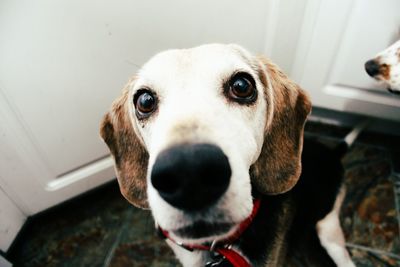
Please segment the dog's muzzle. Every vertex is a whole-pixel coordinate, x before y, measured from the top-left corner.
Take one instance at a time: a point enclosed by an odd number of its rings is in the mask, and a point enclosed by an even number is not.
[[[231,175],[231,168],[227,157],[219,147],[209,144],[181,144],[167,149],[161,152],[157,157],[153,166],[151,177],[151,182],[154,187],[162,198],[171,205],[179,209],[189,211],[195,211],[203,209],[215,203],[225,192],[228,187]]]

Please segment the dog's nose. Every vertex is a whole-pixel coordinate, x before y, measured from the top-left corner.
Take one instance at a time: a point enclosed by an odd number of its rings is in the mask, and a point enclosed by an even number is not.
[[[230,165],[227,157],[220,148],[214,145],[206,144],[184,144],[175,146],[161,152],[156,159],[151,175],[151,181],[153,186],[158,192],[163,199],[173,206],[182,210],[193,211],[202,209],[216,202],[223,194],[226,190],[229,184],[231,173]]]
[[[368,74],[372,77],[373,77],[379,74],[380,69],[379,68],[379,63],[374,60],[368,60],[365,64],[365,69]]]

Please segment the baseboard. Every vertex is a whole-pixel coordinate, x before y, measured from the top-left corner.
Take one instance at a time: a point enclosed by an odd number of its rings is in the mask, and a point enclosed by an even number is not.
[[[394,135],[400,135],[400,123],[395,121],[387,120],[350,113],[336,111],[318,107],[313,107],[313,111],[308,120],[314,122],[318,122],[326,124],[334,125],[343,127],[352,128],[358,124],[362,121],[367,119],[370,120],[370,123],[366,130],[366,131],[371,132],[387,134]]]

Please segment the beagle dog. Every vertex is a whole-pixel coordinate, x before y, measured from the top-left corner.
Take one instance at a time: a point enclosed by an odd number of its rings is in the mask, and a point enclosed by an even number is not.
[[[381,52],[377,54],[375,58],[368,60],[365,64],[365,69],[368,75],[381,82],[385,84],[390,92],[396,94],[400,94],[400,40],[399,40]]]
[[[306,253],[321,254],[322,266],[354,266],[344,246],[344,240],[338,218],[338,214],[344,194],[341,184],[343,173],[339,155],[317,142],[310,140],[305,140],[303,153],[303,132],[305,121],[311,110],[311,103],[306,93],[286,76],[279,68],[264,57],[254,56],[238,45],[209,44],[189,49],[170,50],[157,54],[146,63],[128,83],[103,119],[100,131],[102,138],[108,146],[115,161],[115,167],[121,193],[129,202],[138,207],[151,210],[158,230],[171,247],[182,264],[187,267],[208,266],[285,266],[297,248],[304,248],[307,241],[314,241],[313,249]]]

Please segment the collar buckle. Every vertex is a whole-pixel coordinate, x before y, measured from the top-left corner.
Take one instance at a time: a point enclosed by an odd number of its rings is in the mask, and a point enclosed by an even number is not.
[[[211,260],[206,263],[205,267],[215,267],[224,266],[221,264],[223,264],[226,258],[226,257],[222,255],[216,251],[211,251],[210,249],[210,256]]]

